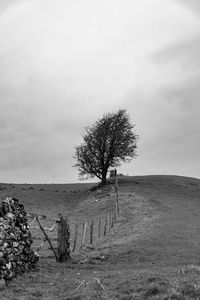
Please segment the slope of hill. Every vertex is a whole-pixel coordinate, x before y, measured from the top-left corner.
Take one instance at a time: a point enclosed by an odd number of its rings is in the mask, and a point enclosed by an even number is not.
[[[200,220],[200,179],[175,176],[158,176],[149,176],[119,177],[120,203],[120,217],[115,227],[105,239],[95,245],[93,249],[85,249],[75,261],[65,265],[57,265],[53,260],[42,259],[40,263],[40,270],[35,277],[29,274],[10,284],[10,290],[2,292],[1,299],[65,299],[69,294],[73,294],[80,283],[84,280],[89,283],[94,277],[99,279],[109,295],[108,299],[198,299],[200,292],[199,276],[200,270],[200,240],[199,236]],[[90,185],[70,185],[45,185],[41,186],[37,185],[29,186],[18,186],[13,188],[7,184],[6,188],[8,193],[13,196],[12,190],[15,190],[14,196],[21,198],[27,210],[42,211],[49,215],[56,215],[60,209],[65,209],[75,216],[81,214],[83,218],[98,215],[110,205],[113,205],[112,198],[112,185],[105,191],[89,191]],[[16,286],[20,287],[13,297]],[[80,264],[82,258],[88,258],[84,262]],[[93,201],[98,197],[98,202]],[[99,257],[105,257],[101,261]]]
[[[129,177],[120,179],[120,199],[123,223],[121,225],[119,231],[115,233],[109,242],[107,247],[111,247],[113,243],[115,249],[116,244],[122,245],[129,254],[129,258],[135,261],[143,259],[144,261],[157,262],[157,261],[170,264],[179,263],[190,263],[199,258],[200,242],[198,236],[200,225],[200,180],[196,179],[176,176],[147,176],[143,177]]]

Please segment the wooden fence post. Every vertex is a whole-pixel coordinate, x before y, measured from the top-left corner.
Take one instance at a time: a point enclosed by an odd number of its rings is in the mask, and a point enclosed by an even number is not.
[[[113,213],[113,223],[115,223],[117,221],[117,217],[116,208],[116,206]]]
[[[116,199],[116,208],[117,216],[119,216],[119,197],[118,184],[117,169],[115,169],[115,185]]]
[[[106,235],[107,231],[107,214],[105,218],[104,231],[104,237]]]
[[[90,244],[93,244],[93,220],[91,220],[90,225]]]
[[[98,220],[98,240],[100,240],[101,236],[101,217],[99,217]]]
[[[111,221],[110,212],[107,216],[107,234],[110,230],[111,226]]]
[[[110,211],[109,216],[109,229],[113,228],[112,227],[112,211]]]
[[[78,225],[76,222],[75,227],[75,231],[74,240],[73,247],[72,251],[74,252],[76,248],[77,239],[78,229]]]
[[[83,231],[81,243],[81,247],[84,246],[85,242],[87,227],[87,223],[83,223]]]
[[[59,262],[63,262],[67,261],[70,257],[70,234],[69,225],[67,219],[68,218],[63,218],[61,215],[60,220],[60,221],[58,224],[58,260]]]
[[[114,224],[114,220],[113,211],[111,211],[111,228],[113,228]]]

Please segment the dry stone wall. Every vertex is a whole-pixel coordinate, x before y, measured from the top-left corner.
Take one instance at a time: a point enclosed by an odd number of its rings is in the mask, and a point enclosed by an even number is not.
[[[32,239],[27,220],[27,215],[22,204],[15,198],[8,197],[4,200],[0,202],[0,290],[7,281],[27,271],[35,268],[39,258],[31,249]]]

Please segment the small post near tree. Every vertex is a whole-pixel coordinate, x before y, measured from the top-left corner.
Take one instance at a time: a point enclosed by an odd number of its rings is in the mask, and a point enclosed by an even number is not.
[[[76,146],[74,158],[76,159],[75,167],[78,167],[79,173],[82,179],[86,179],[96,177],[101,180],[102,185],[107,185],[107,172],[110,167],[116,167],[120,166],[122,162],[130,162],[130,160],[136,156],[136,152],[138,136],[133,132],[134,125],[130,122],[130,118],[126,110],[121,109],[115,113],[108,113],[98,120],[91,126],[85,128],[85,132],[83,136],[83,142],[80,146]]]
[[[115,185],[116,199],[116,208],[117,216],[119,216],[119,193],[118,184],[117,169],[115,169]]]

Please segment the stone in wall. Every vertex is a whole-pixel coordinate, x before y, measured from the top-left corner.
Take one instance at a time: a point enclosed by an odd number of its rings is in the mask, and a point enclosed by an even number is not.
[[[22,204],[19,203],[18,199],[9,197],[6,198],[6,199],[0,202],[0,290],[5,282],[29,270],[35,269],[39,258],[31,249],[32,239],[28,224],[27,215]]]

